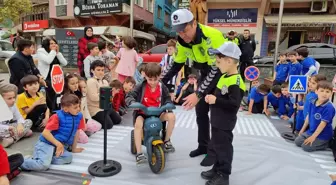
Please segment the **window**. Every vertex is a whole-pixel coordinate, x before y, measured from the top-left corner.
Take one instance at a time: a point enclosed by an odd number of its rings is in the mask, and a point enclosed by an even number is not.
[[[55,6],[63,5],[67,5],[68,4],[67,0],[55,0],[55,4],[56,2]]]
[[[154,2],[153,4],[154,1],[152,0],[147,0],[147,10],[153,13]]]
[[[135,4],[141,7],[143,7],[143,0],[135,0]]]
[[[161,17],[162,13],[162,9],[159,5],[158,7],[157,16],[158,19],[163,19]]]
[[[164,26],[167,28],[171,27],[170,26],[170,17],[169,13],[165,11],[164,20]]]
[[[162,54],[166,53],[167,49],[167,45],[159,45],[154,47],[150,50],[151,54]]]

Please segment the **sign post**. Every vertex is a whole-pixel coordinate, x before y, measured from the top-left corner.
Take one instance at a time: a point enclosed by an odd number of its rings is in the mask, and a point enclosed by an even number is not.
[[[292,128],[292,132],[285,132],[281,134],[283,138],[294,141],[296,136],[295,132],[296,126],[296,121],[298,102],[298,95],[300,94],[304,94],[307,92],[308,88],[308,76],[302,75],[292,75],[290,76],[289,77],[289,93],[291,93],[295,94],[295,101],[294,118]]]
[[[254,66],[250,66],[246,68],[244,72],[244,75],[246,79],[250,81],[250,86],[249,90],[251,90],[252,86],[252,81],[254,81],[258,79],[260,75],[260,72],[258,68]]]
[[[56,94],[61,94],[63,92],[64,84],[64,76],[62,68],[61,69],[60,65],[53,65],[51,72],[51,81],[52,87],[54,90]]]

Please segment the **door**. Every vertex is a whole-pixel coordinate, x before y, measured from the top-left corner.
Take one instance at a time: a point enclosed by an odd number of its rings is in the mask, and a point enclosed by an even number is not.
[[[294,45],[301,44],[301,37],[302,31],[290,31],[289,34],[288,44],[288,48]]]

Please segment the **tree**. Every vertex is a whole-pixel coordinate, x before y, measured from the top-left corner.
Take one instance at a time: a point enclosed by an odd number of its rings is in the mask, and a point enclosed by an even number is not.
[[[0,23],[4,21],[5,19],[9,19],[14,22],[17,22],[19,19],[21,14],[28,13],[30,12],[32,8],[32,4],[30,0],[3,0],[3,4],[0,8]]]

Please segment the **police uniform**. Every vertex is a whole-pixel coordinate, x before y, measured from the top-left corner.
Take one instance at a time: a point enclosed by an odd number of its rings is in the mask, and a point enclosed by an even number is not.
[[[208,49],[220,47],[225,41],[223,34],[217,29],[204,25],[198,23],[196,30],[196,38],[190,43],[186,43],[182,38],[178,37],[177,48],[173,58],[174,62],[163,72],[163,77],[162,81],[166,84],[174,76],[178,73],[188,59],[194,60],[193,67],[200,70],[201,76],[199,80],[199,86],[196,92],[197,95],[200,100],[196,106],[196,113],[198,129],[198,149],[191,152],[189,156],[193,157],[207,153],[208,143],[210,139],[209,131],[210,127],[208,114],[209,110],[209,105],[204,100],[204,96],[213,90],[216,85],[216,81],[221,75],[218,69],[213,65],[215,61],[215,56],[208,54]],[[173,28],[178,32],[183,31],[187,24],[194,20],[192,13],[186,9],[178,9],[171,16]]]

